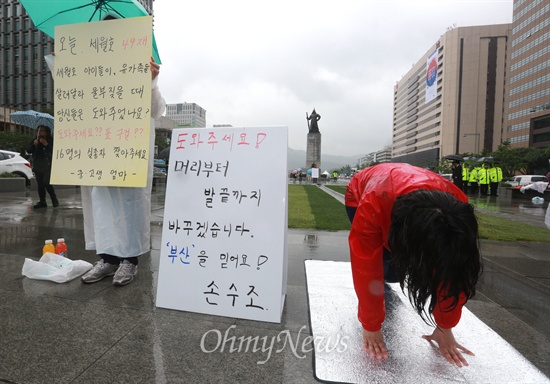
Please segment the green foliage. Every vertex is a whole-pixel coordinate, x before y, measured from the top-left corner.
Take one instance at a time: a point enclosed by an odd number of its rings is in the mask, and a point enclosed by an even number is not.
[[[334,191],[343,195],[345,194],[346,190],[346,186],[338,185],[326,185],[326,187]]]
[[[510,177],[516,174],[546,174],[550,168],[548,161],[550,158],[550,147],[542,148],[524,147],[516,148],[512,148],[509,142],[503,142],[491,156],[501,159],[501,166],[505,178]]]
[[[499,241],[528,241],[550,243],[550,238],[549,231],[544,228],[521,223],[478,212],[476,214],[478,221],[480,238]]]
[[[348,230],[350,226],[343,204],[327,194],[317,187],[312,185],[288,185],[289,197],[288,205],[289,207],[288,228],[312,228],[322,230]],[[476,210],[476,215],[478,219],[480,238],[498,241],[528,241],[550,243],[550,236],[547,229],[540,227],[520,223],[510,220],[482,213]],[[337,185],[327,185],[327,187],[344,195],[346,187]]]
[[[346,165],[346,166],[336,169],[332,169],[331,172],[333,172],[335,171],[343,175],[349,175],[353,173],[353,170],[351,166],[350,165]]]
[[[24,156],[27,146],[32,138],[32,136],[27,134],[6,132],[0,132],[0,149],[12,151],[19,153]]]
[[[343,204],[314,185],[288,185],[289,201],[288,228],[309,228],[321,230],[335,231],[340,230],[349,230],[350,226]]]
[[[158,152],[159,152],[168,147],[169,147],[169,145],[164,137],[160,136],[155,136],[155,144],[158,148]]]
[[[288,228],[315,228],[315,218],[310,205],[306,190],[303,186],[288,185]]]

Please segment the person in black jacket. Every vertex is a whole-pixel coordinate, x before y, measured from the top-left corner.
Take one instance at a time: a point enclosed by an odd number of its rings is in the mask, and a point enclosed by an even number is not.
[[[33,171],[36,177],[39,197],[40,201],[34,205],[34,209],[47,208],[46,197],[46,190],[49,194],[53,205],[56,208],[59,204],[54,188],[50,183],[51,166],[53,150],[53,137],[50,128],[45,126],[39,126],[37,129],[37,136],[30,143],[26,151],[32,155],[32,161]]]
[[[455,185],[460,189],[462,190],[463,188],[463,183],[462,176],[463,178],[462,171],[462,167],[459,161],[456,160],[452,162],[452,180]]]

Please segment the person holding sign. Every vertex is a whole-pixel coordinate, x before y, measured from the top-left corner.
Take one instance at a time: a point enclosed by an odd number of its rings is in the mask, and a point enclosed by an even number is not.
[[[388,355],[381,330],[385,315],[384,282],[400,282],[401,288],[406,288],[412,305],[425,322],[437,326],[432,334],[423,336],[429,342],[435,341],[444,357],[452,364],[459,366],[469,365],[461,353],[474,354],[455,340],[452,330],[459,322],[463,305],[475,295],[475,287],[482,269],[478,240],[478,226],[473,207],[460,189],[431,171],[405,164],[394,164],[386,163],[367,168],[356,174],[348,185],[345,197],[346,210],[352,224],[349,236],[350,253],[353,281],[359,304],[358,317],[363,327],[363,342],[370,355],[380,360],[387,359]]]
[[[86,249],[95,250],[100,258],[93,268],[81,277],[81,281],[85,283],[93,283],[114,275],[113,282],[114,286],[122,286],[132,282],[137,271],[138,257],[150,250],[150,218],[151,204],[150,200],[153,174],[153,156],[149,156],[149,164],[147,184],[146,188],[122,187],[108,187],[102,186],[82,187],[82,198]],[[159,118],[165,110],[166,103],[159,90],[157,83],[160,66],[151,58],[150,67],[153,81],[152,88],[151,124],[150,133],[150,154],[154,153],[155,131],[154,119]]]

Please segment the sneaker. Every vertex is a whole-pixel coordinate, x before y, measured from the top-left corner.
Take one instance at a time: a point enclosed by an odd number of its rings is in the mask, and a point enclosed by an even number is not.
[[[123,260],[120,264],[117,270],[113,279],[113,285],[117,286],[121,286],[126,285],[133,281],[134,277],[137,272],[137,266],[126,260]]]
[[[113,264],[105,263],[103,259],[95,263],[93,268],[81,277],[81,281],[85,283],[93,283],[99,281],[105,277],[109,276],[113,276],[117,270],[119,266]]]
[[[47,207],[47,203],[45,202],[40,202],[38,203],[33,206],[35,210],[36,209],[45,208]]]

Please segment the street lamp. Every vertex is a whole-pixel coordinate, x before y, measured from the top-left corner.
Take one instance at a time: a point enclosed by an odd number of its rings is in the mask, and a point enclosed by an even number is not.
[[[475,140],[476,154],[479,154],[479,147],[480,133],[466,133],[468,134],[464,134],[463,137],[471,136],[475,136]]]

